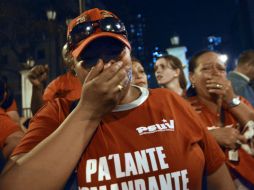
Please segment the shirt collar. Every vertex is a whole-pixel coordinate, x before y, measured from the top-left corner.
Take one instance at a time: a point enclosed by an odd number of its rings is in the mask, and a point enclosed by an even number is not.
[[[247,76],[239,72],[235,71],[233,71],[234,73],[240,76],[246,80],[248,82],[250,82],[250,78]]]

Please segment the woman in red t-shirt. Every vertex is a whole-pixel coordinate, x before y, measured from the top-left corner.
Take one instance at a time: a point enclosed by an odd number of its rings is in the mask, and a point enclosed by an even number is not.
[[[236,179],[236,184],[243,183],[252,190],[254,187],[254,150],[249,147],[247,142],[253,147],[253,133],[251,137],[247,137],[253,132],[254,111],[251,105],[244,98],[236,96],[230,82],[226,77],[226,66],[220,54],[212,51],[207,51],[205,50],[193,56],[189,62],[189,74],[192,85],[187,92],[188,99],[194,104],[194,107],[199,109],[198,111],[202,119],[206,125],[209,131],[214,137],[225,153],[228,158],[227,162],[232,174]]]

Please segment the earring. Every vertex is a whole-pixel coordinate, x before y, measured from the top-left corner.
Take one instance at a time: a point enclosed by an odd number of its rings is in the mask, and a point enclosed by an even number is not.
[[[193,82],[191,85],[192,88],[195,88],[195,84]]]

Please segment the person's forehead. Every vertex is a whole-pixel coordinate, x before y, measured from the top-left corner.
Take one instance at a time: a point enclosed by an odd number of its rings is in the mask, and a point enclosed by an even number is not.
[[[209,52],[207,53],[206,53],[200,56],[197,60],[198,65],[211,64],[219,64],[225,66],[225,62],[223,62],[220,56],[221,55],[213,52]]]
[[[161,65],[162,64],[166,64],[167,62],[168,61],[164,58],[159,58],[156,62],[155,64]]]

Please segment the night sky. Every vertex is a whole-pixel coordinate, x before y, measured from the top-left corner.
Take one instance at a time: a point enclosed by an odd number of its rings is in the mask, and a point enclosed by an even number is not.
[[[199,50],[207,47],[207,37],[211,35],[223,37],[220,49],[225,52],[232,52],[231,47],[231,37],[232,25],[237,9],[235,0],[150,0],[144,1],[140,0],[130,1],[109,0],[104,4],[111,10],[124,20],[128,21],[128,15],[134,15],[141,13],[145,18],[146,27],[144,33],[144,39],[146,48],[149,50],[158,45],[163,50],[170,46],[170,36],[176,32],[180,37],[181,45],[187,46],[188,50],[188,56]]]

